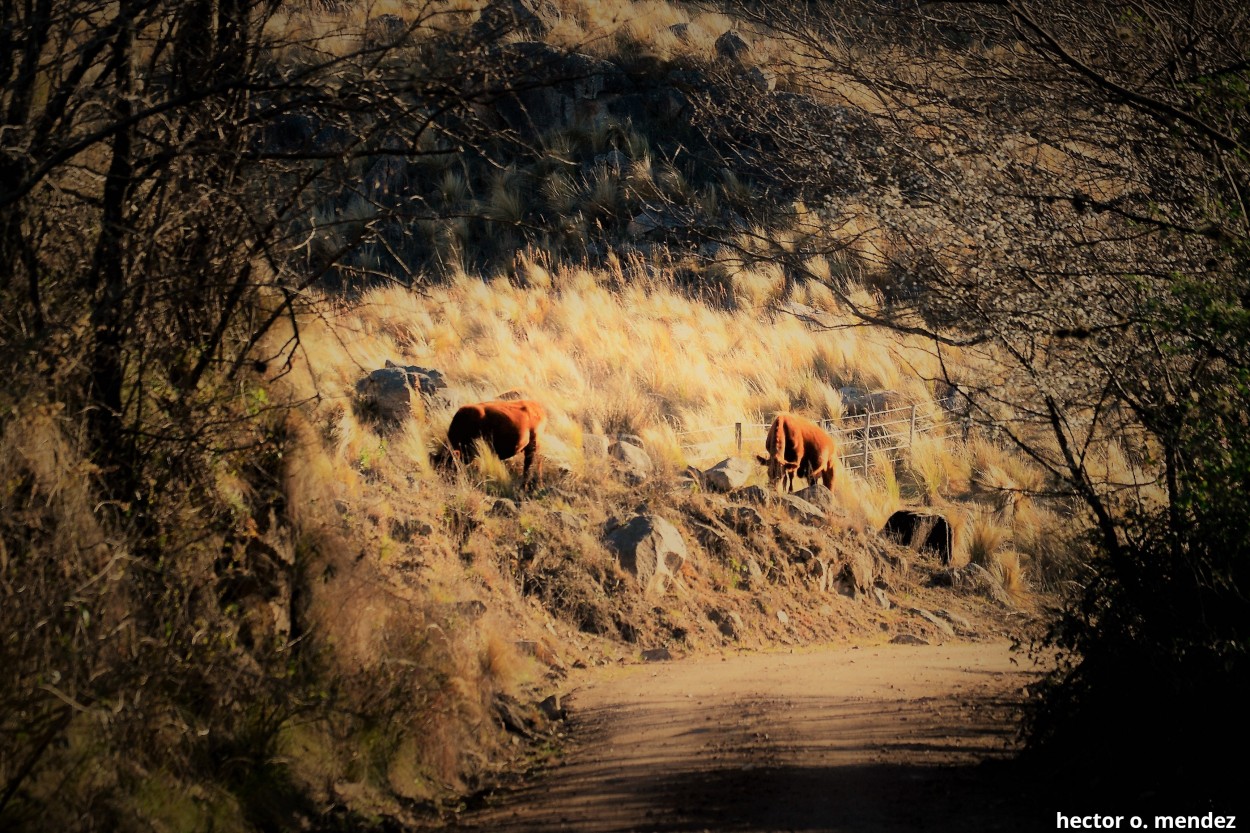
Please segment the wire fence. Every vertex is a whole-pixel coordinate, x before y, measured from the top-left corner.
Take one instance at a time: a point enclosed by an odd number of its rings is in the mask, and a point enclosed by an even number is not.
[[[955,435],[960,429],[947,423],[936,420],[933,414],[911,405],[901,407],[852,415],[839,420],[820,420],[816,423],[836,441],[843,470],[867,472],[875,459],[898,460],[913,449],[918,437],[945,439]],[[691,458],[703,461],[732,450],[740,456],[744,448],[757,445],[762,448],[770,423],[738,423],[678,432],[683,449]]]

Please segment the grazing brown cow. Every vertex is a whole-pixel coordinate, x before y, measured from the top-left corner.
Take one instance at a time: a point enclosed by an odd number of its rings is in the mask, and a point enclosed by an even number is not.
[[[793,414],[783,413],[777,415],[769,428],[765,441],[768,457],[756,456],[760,463],[768,467],[768,477],[770,485],[784,479],[786,491],[793,491],[794,476],[805,477],[814,484],[819,477],[827,489],[832,487],[835,473],[836,449],[834,440],[816,424]]]
[[[546,420],[546,410],[534,400],[492,401],[463,406],[454,415],[448,430],[448,444],[453,458],[467,464],[473,461],[477,454],[476,441],[482,438],[501,460],[507,460],[524,451],[523,487],[529,484],[530,472],[533,466],[536,481],[541,478],[541,460],[537,460],[540,431]]]

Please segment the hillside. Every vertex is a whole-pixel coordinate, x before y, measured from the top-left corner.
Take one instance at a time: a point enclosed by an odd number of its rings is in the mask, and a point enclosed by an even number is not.
[[[1049,19],[1026,4],[697,4],[663,0],[401,0],[100,4],[71,0],[6,8],[0,41],[0,299],[0,358],[12,372],[0,395],[0,657],[14,671],[0,685],[0,826],[36,830],[390,830],[445,819],[498,782],[559,755],[566,730],[557,709],[573,670],[787,646],[1043,641],[1058,659],[1021,723],[1030,745],[1061,762],[1199,794],[1229,777],[1180,755],[1151,773],[1138,710],[1173,716],[1154,730],[1177,748],[1195,748],[1246,694],[1245,542],[1248,241],[1244,20],[1216,4],[1183,18],[1163,3],[1149,15],[1072,8]],[[485,444],[448,447],[449,426],[461,405],[519,397],[542,405],[534,484]],[[796,495],[779,490],[760,463],[767,426],[783,411],[820,423],[838,447],[830,490],[800,475]],[[924,523],[920,534],[884,534],[899,510]]]

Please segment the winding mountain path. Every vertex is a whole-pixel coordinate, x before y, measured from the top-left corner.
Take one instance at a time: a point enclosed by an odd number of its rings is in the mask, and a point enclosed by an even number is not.
[[[1037,673],[1005,643],[960,643],[934,646],[886,645],[723,656],[582,672],[568,699],[573,744],[562,762],[519,789],[492,799],[486,808],[461,817],[461,828],[519,833],[523,831],[844,831],[851,833],[906,831],[973,831],[1053,829],[1054,815],[1037,802],[1035,785],[1023,783],[1008,760],[1015,743],[1014,706]]]

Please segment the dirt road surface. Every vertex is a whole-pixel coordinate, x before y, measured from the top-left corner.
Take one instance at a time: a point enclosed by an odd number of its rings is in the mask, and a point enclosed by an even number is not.
[[[461,828],[519,833],[523,831],[843,831],[853,833],[908,831],[1012,831],[1054,829],[1054,813],[1007,760],[1015,744],[1014,706],[1038,673],[1004,642],[926,646],[883,645],[724,656],[584,671],[566,701],[572,745],[560,763],[516,790],[492,797],[486,807],[460,818]]]

